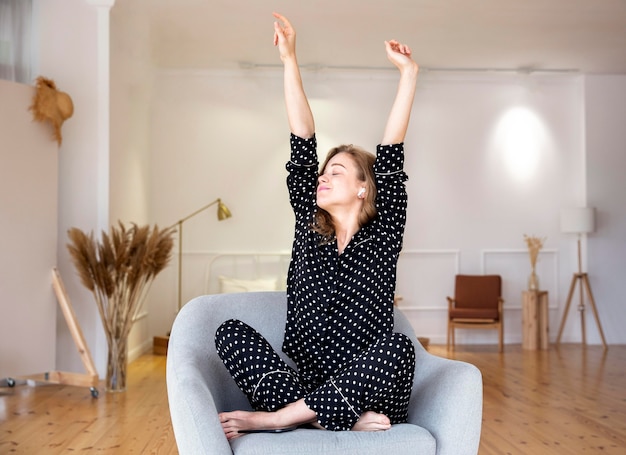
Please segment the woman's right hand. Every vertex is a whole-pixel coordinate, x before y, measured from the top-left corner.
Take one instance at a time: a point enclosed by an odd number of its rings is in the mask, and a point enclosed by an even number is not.
[[[295,57],[295,48],[296,34],[295,30],[287,18],[278,13],[274,12],[273,15],[278,20],[274,22],[274,45],[278,46],[280,57],[283,62],[287,59]]]
[[[411,70],[417,73],[418,69],[417,63],[413,61],[410,47],[395,40],[385,41],[386,53],[389,61],[393,63],[400,71]]]

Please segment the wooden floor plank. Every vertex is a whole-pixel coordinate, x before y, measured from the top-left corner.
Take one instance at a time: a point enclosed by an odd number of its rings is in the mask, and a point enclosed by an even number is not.
[[[454,352],[448,352],[444,346],[430,345],[430,353],[472,363],[482,371],[484,385],[483,425],[479,455],[557,454],[562,455],[595,454],[622,455],[626,452],[626,346],[611,346],[606,353],[601,346],[584,347],[576,345],[565,345],[545,351],[525,351],[518,345],[507,345],[503,354],[498,352],[497,346],[458,346]],[[127,392],[110,394],[101,390],[99,398],[92,398],[88,388],[63,385],[18,386],[0,389],[0,454],[57,454],[95,452],[108,453],[178,455],[169,415],[165,379],[165,356],[143,355],[129,366]]]

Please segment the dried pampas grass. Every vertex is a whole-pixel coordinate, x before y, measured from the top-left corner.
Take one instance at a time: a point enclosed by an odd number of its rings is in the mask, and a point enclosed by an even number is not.
[[[546,238],[541,238],[533,236],[528,236],[524,233],[524,239],[526,243],[528,248],[531,266],[534,271],[539,253],[542,248]]]
[[[109,344],[114,340],[124,340],[128,337],[134,321],[141,308],[150,285],[159,272],[167,266],[171,258],[175,228],[160,229],[156,226],[152,229],[148,226],[139,227],[135,223],[128,229],[120,222],[118,227],[113,226],[108,234],[103,232],[99,244],[94,238],[93,233],[87,234],[76,228],[71,228],[68,233],[70,241],[68,248],[73,262],[78,272],[81,281],[94,295]]]

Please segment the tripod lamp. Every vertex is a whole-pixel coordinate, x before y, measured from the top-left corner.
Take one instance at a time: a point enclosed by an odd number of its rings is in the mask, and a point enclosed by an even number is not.
[[[182,307],[182,256],[183,234],[183,223],[189,219],[209,208],[217,204],[217,217],[220,222],[232,216],[230,211],[224,203],[219,198],[214,201],[199,209],[178,221],[176,224],[178,232],[178,303],[177,308],[179,312]]]
[[[561,232],[566,233],[574,233],[578,235],[578,273],[574,273],[572,279],[565,308],[556,343],[559,344],[577,283],[579,288],[579,304],[578,309],[580,313],[581,321],[582,343],[586,346],[585,311],[585,305],[584,292],[585,290],[595,318],[605,351],[608,348],[605,339],[592,293],[587,273],[582,273],[581,241],[582,235],[593,232],[595,227],[595,213],[594,208],[585,207],[581,208],[562,209],[561,214]]]

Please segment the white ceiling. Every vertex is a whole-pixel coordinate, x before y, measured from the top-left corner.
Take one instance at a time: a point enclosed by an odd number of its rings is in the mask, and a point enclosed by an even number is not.
[[[112,28],[122,23],[134,28],[136,39],[149,39],[152,60],[157,66],[169,68],[231,68],[243,65],[276,65],[281,63],[272,44],[273,28],[272,10],[276,10],[289,17],[296,29],[300,65],[327,67],[388,67],[383,48],[384,39],[397,39],[410,45],[416,61],[425,69],[481,69],[540,71],[579,71],[585,73],[626,73],[626,0],[294,0],[277,0],[270,2],[259,0],[117,0],[112,13]]]

